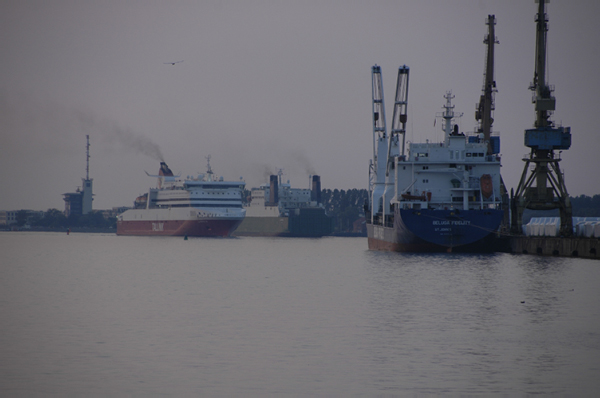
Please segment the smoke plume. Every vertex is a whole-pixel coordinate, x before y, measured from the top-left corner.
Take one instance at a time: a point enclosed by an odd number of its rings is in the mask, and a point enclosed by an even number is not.
[[[157,144],[142,134],[129,129],[120,127],[116,122],[107,120],[97,120],[94,116],[89,113],[80,111],[76,111],[76,116],[84,129],[94,131],[98,136],[107,138],[110,141],[116,141],[124,147],[137,153],[149,156],[158,161],[164,161],[160,148]]]
[[[303,168],[307,175],[313,175],[317,174],[309,159],[305,154],[296,150],[292,153],[292,157],[297,163],[301,168]]]

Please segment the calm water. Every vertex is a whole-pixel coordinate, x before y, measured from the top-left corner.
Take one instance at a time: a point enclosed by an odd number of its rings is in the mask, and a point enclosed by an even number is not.
[[[0,234],[0,395],[133,395],[272,396],[363,396],[405,394],[551,394],[596,397],[600,389],[600,261],[508,255],[411,255],[368,251],[365,238],[284,239],[276,238],[195,239],[25,232]]]

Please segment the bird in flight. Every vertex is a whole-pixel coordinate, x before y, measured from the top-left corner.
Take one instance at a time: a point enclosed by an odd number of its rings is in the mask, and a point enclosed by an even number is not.
[[[166,62],[163,64],[168,64],[175,65],[175,64],[183,62],[185,60],[181,60],[181,61],[170,62]]]

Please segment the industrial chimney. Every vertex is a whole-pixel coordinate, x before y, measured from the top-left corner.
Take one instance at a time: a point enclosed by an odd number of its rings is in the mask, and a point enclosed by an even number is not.
[[[269,199],[270,205],[277,205],[278,203],[278,176],[276,175],[270,175],[270,194]]]
[[[320,176],[316,175],[312,175],[312,180],[311,201],[316,201],[317,203],[321,203],[321,187]]]

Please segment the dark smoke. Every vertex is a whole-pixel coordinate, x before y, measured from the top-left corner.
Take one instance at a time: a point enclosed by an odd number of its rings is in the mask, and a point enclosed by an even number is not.
[[[130,129],[126,129],[122,128],[115,122],[107,120],[97,120],[92,114],[79,111],[75,111],[77,118],[86,130],[90,130],[95,132],[101,137],[105,137],[110,140],[115,140],[124,147],[135,152],[149,156],[158,161],[164,161],[160,148],[156,143],[141,134]]]
[[[276,174],[270,166],[266,165],[264,165],[263,178],[263,180],[268,182],[269,180],[270,175]]]
[[[303,168],[307,175],[313,175],[317,174],[309,159],[305,154],[297,150],[292,153],[292,158],[296,161],[299,166]]]

